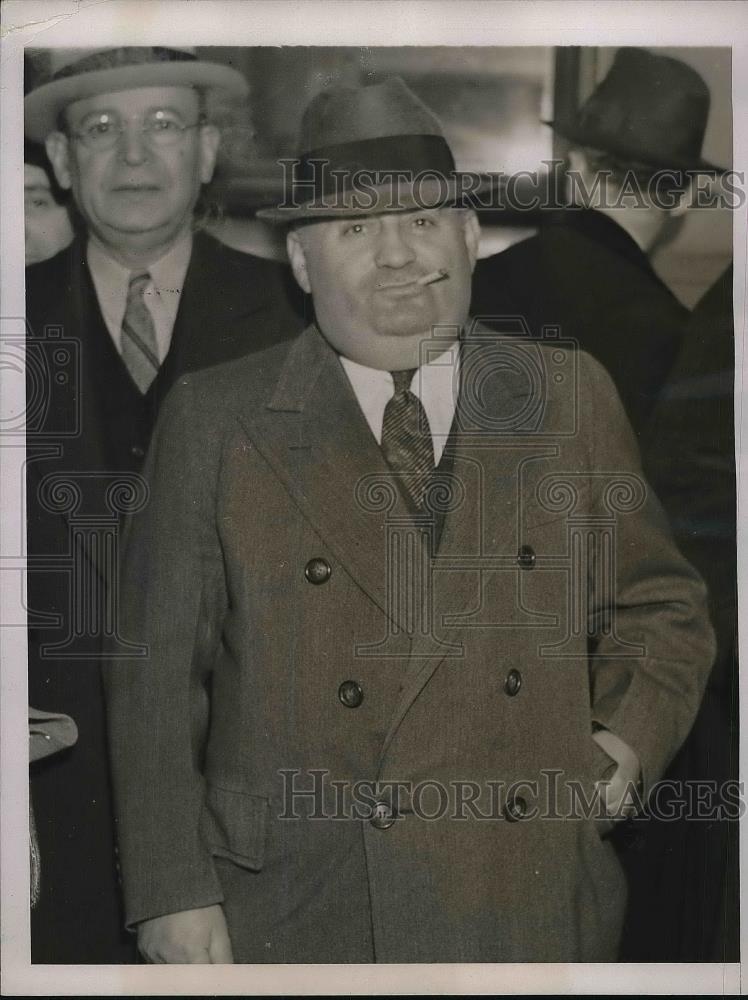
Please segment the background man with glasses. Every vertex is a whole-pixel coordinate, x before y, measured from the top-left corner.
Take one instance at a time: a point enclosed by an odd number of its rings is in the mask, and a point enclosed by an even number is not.
[[[77,517],[111,516],[109,488],[116,477],[138,474],[162,397],[179,374],[244,355],[299,328],[281,265],[231,250],[194,226],[200,190],[213,176],[221,135],[205,114],[211,90],[242,100],[248,91],[244,78],[231,68],[198,60],[190,49],[124,47],[110,50],[62,50],[47,52],[48,75],[25,96],[26,136],[45,144],[60,187],[70,190],[86,229],[65,251],[27,270],[28,371],[33,374],[34,360],[52,360],[49,385],[29,382],[29,397],[43,393],[45,453],[37,452],[29,431],[28,513],[30,557],[69,556],[71,522]],[[41,893],[32,928],[32,960],[39,962],[124,962],[132,957],[131,941],[122,933],[99,670],[100,613],[113,567],[95,550],[95,534],[74,567],[76,585],[64,572],[31,572],[28,586],[30,699],[39,708],[69,713],[78,723],[79,744],[38,767],[32,786],[43,866]],[[70,356],[77,362],[69,372],[56,372],[54,333],[74,342]],[[78,499],[64,512],[49,491],[61,479]],[[94,589],[90,618],[82,625],[84,577]],[[59,627],[33,627],[39,613],[56,615]],[[86,646],[69,641],[75,616]]]

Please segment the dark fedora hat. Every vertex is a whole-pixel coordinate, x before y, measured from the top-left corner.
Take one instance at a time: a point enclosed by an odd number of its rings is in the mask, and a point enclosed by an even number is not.
[[[282,203],[258,210],[258,216],[273,222],[365,214],[406,209],[466,204],[490,183],[484,178],[458,172],[439,120],[399,77],[391,77],[379,84],[356,87],[334,85],[313,97],[303,115],[297,154]]]
[[[561,135],[575,143],[610,153],[625,160],[656,168],[726,171],[702,158],[701,154],[710,106],[710,91],[701,76],[692,68],[679,60],[639,48],[625,47],[617,51],[610,71],[570,121],[545,122]]]
[[[192,48],[149,46],[124,46],[110,49],[82,49],[65,48],[44,50],[48,60],[48,72],[24,98],[25,132],[30,139],[41,142],[58,127],[59,114],[68,105],[85,97],[148,86],[191,86],[207,90],[219,90],[234,98],[246,97],[249,86],[242,74],[226,65],[199,60]]]

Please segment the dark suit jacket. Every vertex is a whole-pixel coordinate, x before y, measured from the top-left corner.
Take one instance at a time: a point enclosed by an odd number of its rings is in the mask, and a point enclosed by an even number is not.
[[[112,504],[122,510],[138,498],[138,475],[159,406],[171,383],[183,373],[253,352],[274,339],[292,336],[301,325],[288,294],[290,275],[280,265],[231,250],[206,234],[196,234],[167,359],[144,399],[130,379],[105,326],[85,259],[85,240],[77,239],[67,250],[27,270],[27,359],[29,410],[27,496],[29,553],[38,566],[29,576],[29,696],[36,707],[69,713],[79,726],[79,743],[66,753],[35,766],[32,785],[42,860],[42,896],[33,916],[32,951],[35,962],[118,962],[132,959],[132,940],[124,938],[115,870],[106,742],[98,660],[102,633],[113,628],[110,618],[103,622],[107,600],[117,601],[107,586],[117,561],[117,526],[107,528],[100,518],[112,520]],[[63,567],[75,546],[85,553],[76,579]],[[98,600],[95,626],[85,620],[85,610]],[[39,616],[58,615],[57,628]],[[56,649],[50,648],[70,637],[73,642]]]
[[[626,893],[619,863],[590,816],[573,819],[573,790],[588,798],[604,764],[590,735],[593,721],[619,734],[640,756],[646,789],[657,779],[692,724],[713,653],[701,582],[670,542],[661,508],[641,483],[636,448],[608,376],[589,356],[472,332],[463,345],[459,410],[446,450],[451,472],[436,500],[446,511],[437,551],[411,519],[335,354],[313,326],[289,345],[179,380],[162,411],[146,469],[151,501],[130,521],[121,592],[124,628],[149,648],[142,660],[114,661],[105,670],[128,923],[221,901],[239,962],[606,961],[614,959]],[[398,811],[391,826],[350,814],[351,796],[356,781],[406,783],[365,793]],[[353,679],[364,693],[358,708],[343,702],[341,685]],[[457,786],[469,797],[474,783],[479,811],[459,808]],[[589,537],[616,522],[612,548]],[[549,789],[548,769],[558,771],[557,793]]]
[[[551,215],[536,236],[515,245],[501,253],[479,261],[474,275],[472,313],[490,325],[502,328],[502,321],[489,319],[497,314],[518,313],[525,319],[533,336],[541,337],[543,326],[560,327],[560,336],[576,339],[581,347],[602,363],[613,379],[635,432],[640,436],[678,350],[688,312],[655,273],[645,254],[625,231],[605,215],[592,210],[566,210]]]

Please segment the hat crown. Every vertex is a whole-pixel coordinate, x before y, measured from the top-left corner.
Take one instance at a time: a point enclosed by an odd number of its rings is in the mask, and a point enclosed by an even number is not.
[[[257,215],[274,221],[391,211],[401,208],[419,208],[462,203],[457,187],[455,160],[438,118],[407,86],[400,77],[391,77],[380,83],[361,86],[332,85],[313,97],[302,116],[297,154],[292,177],[287,177],[286,197],[282,205],[261,209]]]
[[[710,90],[696,70],[679,60],[635,47],[623,47],[617,51],[611,68],[569,124],[558,123],[558,130],[577,142],[636,161],[673,168],[699,165],[710,105]]]
[[[174,46],[163,47],[149,46],[124,46],[107,48],[65,48],[49,50],[49,78],[58,78],[82,71],[137,65],[173,59],[195,60],[197,56],[194,48]]]
[[[316,95],[305,110],[300,130],[299,149],[302,156],[321,148],[338,146],[397,136],[428,135],[444,138],[440,121],[409,88],[400,77],[391,77],[379,84],[360,87],[338,85],[330,87]]]

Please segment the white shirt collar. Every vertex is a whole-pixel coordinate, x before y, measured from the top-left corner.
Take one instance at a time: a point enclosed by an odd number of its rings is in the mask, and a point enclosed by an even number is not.
[[[153,319],[160,361],[164,360],[168,352],[181,294],[192,251],[192,233],[187,233],[162,257],[148,266],[151,279],[145,289],[144,300]],[[111,257],[97,241],[89,239],[87,247],[87,260],[104,321],[117,349],[121,353],[121,328],[126,306],[130,277],[133,272]]]
[[[412,380],[410,389],[420,400],[426,412],[433,440],[435,464],[439,463],[452,425],[459,391],[459,342],[455,341],[449,348],[417,369]],[[393,378],[389,372],[367,367],[340,355],[340,361],[377,443],[381,444],[383,418],[386,405],[394,392]]]

